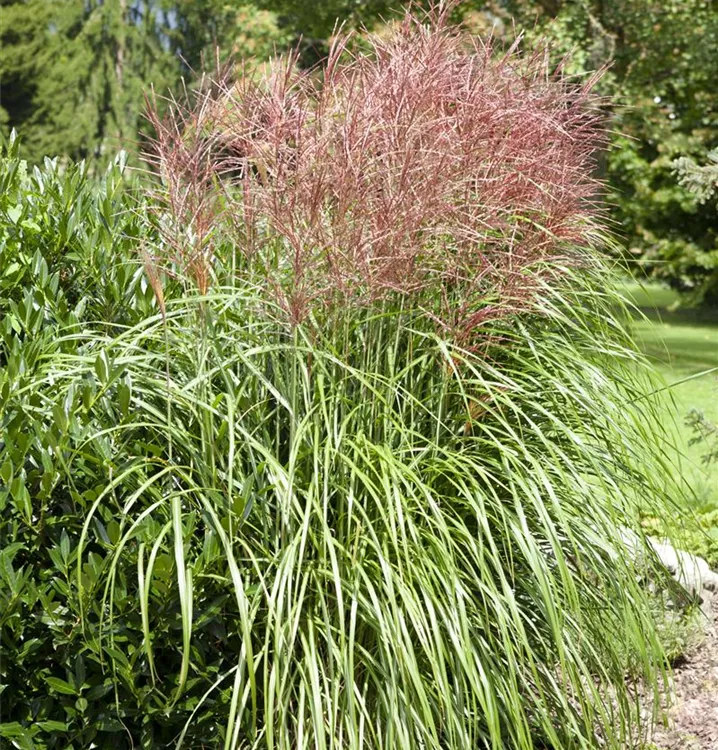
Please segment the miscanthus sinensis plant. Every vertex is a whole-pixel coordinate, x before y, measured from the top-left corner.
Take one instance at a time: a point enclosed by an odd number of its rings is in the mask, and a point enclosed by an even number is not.
[[[85,410],[95,427],[66,458],[67,465],[101,451],[93,465],[106,471],[106,485],[93,494],[77,556],[77,591],[87,628],[91,600],[104,596],[98,616],[115,671],[127,672],[113,639],[134,626],[116,613],[117,588],[135,591],[141,647],[132,657],[131,685],[158,743],[281,750],[312,749],[623,748],[641,741],[640,702],[627,685],[627,672],[656,689],[665,665],[641,571],[620,543],[620,527],[636,527],[637,510],[652,502],[663,513],[662,452],[643,393],[642,367],[622,330],[612,275],[601,255],[602,232],[591,160],[602,139],[590,82],[577,83],[548,68],[548,55],[466,39],[447,25],[441,12],[421,21],[409,15],[389,33],[352,51],[342,34],[320,70],[300,73],[292,61],[278,61],[258,75],[208,84],[190,105],[176,103],[167,120],[153,117],[161,188],[150,205],[163,241],[142,248],[159,314],[119,333],[83,333],[80,353],[54,358],[38,371],[35,387],[67,404],[94,382]],[[90,589],[81,564],[97,548],[95,520],[110,508],[119,526],[103,572],[106,587]],[[173,602],[181,629],[158,624]],[[184,295],[167,294],[164,277],[184,286]],[[142,723],[123,713],[130,735]]]

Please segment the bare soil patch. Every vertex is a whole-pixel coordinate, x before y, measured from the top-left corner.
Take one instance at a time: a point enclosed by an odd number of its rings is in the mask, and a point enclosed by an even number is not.
[[[712,620],[709,624],[705,638],[686,653],[684,659],[674,669],[673,699],[668,715],[668,726],[658,728],[653,737],[653,743],[658,750],[718,750],[718,604],[714,601],[712,609]]]

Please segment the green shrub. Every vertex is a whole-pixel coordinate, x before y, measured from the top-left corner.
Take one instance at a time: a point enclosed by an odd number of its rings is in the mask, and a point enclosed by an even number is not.
[[[0,313],[3,319],[2,328],[7,334],[24,332],[31,338],[47,325],[71,326],[84,319],[122,325],[147,315],[154,307],[153,296],[137,258],[136,245],[148,239],[148,230],[121,155],[100,179],[89,179],[85,164],[60,166],[56,160],[45,160],[44,168],[30,167],[18,155],[19,142],[14,133],[0,155]]]
[[[1,736],[18,747],[89,746],[97,731],[122,729],[110,705],[113,681],[106,672],[107,654],[89,645],[78,620],[78,602],[69,579],[84,518],[83,508],[97,483],[106,481],[106,472],[91,453],[69,465],[68,459],[91,427],[84,414],[101,392],[92,381],[83,382],[76,410],[72,402],[54,403],[52,381],[39,393],[36,380],[49,362],[62,360],[79,349],[89,320],[100,322],[103,329],[113,330],[145,318],[158,308],[136,254],[138,241],[149,235],[120,160],[99,180],[90,180],[83,164],[62,169],[53,160],[31,170],[18,156],[14,135],[0,155],[0,457],[0,592],[2,711]],[[88,576],[98,575],[97,557],[88,562]]]

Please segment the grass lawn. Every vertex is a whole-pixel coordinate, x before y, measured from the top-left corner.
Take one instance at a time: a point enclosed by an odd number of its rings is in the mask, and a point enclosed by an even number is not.
[[[689,441],[694,433],[685,424],[685,418],[691,409],[699,409],[711,422],[718,423],[718,372],[690,379],[694,375],[718,366],[718,310],[706,311],[677,307],[679,296],[671,290],[657,285],[642,286],[632,282],[626,286],[626,296],[639,308],[642,315],[636,315],[634,332],[637,340],[670,389],[656,395],[671,427],[680,461],[680,473],[695,495],[695,510],[701,513],[718,509],[718,465],[705,466],[700,462],[705,449],[702,445],[689,446]]]

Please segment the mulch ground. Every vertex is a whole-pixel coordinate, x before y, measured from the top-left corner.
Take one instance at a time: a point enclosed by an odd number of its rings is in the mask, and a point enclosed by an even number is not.
[[[667,727],[659,727],[652,740],[658,750],[718,750],[718,602],[714,601],[712,622],[709,627],[705,639],[686,653],[682,662],[674,667],[674,694]]]

